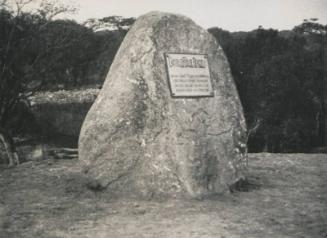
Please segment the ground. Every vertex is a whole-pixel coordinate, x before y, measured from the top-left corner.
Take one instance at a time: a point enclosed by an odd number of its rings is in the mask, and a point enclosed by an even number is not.
[[[40,237],[49,238],[64,237],[71,238],[98,237],[108,237],[118,238],[122,237],[189,238],[220,238],[249,237],[253,238],[274,237],[295,237],[300,238],[327,237],[327,155],[319,154],[262,154],[250,154],[249,159],[248,184],[243,186],[241,191],[236,191],[232,193],[203,200],[160,200],[150,201],[119,199],[111,197],[109,193],[95,192],[88,190],[81,179],[77,160],[48,160],[27,162],[15,168],[0,168],[0,237],[6,238],[17,237],[31,238]]]

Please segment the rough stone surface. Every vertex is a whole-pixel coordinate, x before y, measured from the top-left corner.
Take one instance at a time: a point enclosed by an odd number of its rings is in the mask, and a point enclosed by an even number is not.
[[[231,185],[241,178],[246,162],[245,132],[246,128],[242,109],[228,63],[220,46],[211,35],[188,18],[178,15],[156,12],[151,12],[139,18],[128,33],[117,54],[100,93],[87,115],[82,127],[79,140],[79,157],[90,185],[96,188],[106,188],[110,192],[124,196],[139,196],[148,198],[163,196],[188,196],[198,198],[227,191]],[[169,89],[164,56],[165,52],[176,53],[195,53],[208,54],[215,97],[201,98],[171,98]]]

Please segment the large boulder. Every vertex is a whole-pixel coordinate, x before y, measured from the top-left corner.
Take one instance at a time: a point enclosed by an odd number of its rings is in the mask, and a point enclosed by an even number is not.
[[[179,15],[156,12],[151,12],[139,18],[127,34],[116,56],[100,93],[87,115],[82,127],[79,140],[79,157],[90,186],[96,188],[107,188],[110,192],[124,196],[156,197],[161,196],[181,196],[199,197],[229,191],[229,187],[241,178],[246,162],[246,127],[241,105],[228,63],[221,47],[211,35],[188,18]],[[212,82],[213,97],[172,97],[170,90],[165,59],[165,53],[207,54]]]

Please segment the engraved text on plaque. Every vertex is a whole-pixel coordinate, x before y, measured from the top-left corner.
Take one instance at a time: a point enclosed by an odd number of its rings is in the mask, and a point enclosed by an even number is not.
[[[188,54],[166,53],[165,56],[171,93],[173,97],[206,97],[213,96],[213,91],[211,83],[210,72],[207,55],[203,54]]]

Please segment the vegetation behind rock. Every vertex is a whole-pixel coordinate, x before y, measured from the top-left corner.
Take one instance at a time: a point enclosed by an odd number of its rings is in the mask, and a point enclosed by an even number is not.
[[[255,128],[249,136],[249,151],[292,152],[307,152],[316,147],[326,146],[326,96],[327,45],[326,26],[319,24],[315,18],[305,21],[290,31],[281,31],[259,28],[251,32],[229,32],[216,27],[208,30],[215,36],[223,47],[229,61],[238,89],[245,112],[245,116],[250,129]],[[96,87],[102,84],[120,44],[134,19],[130,18],[112,17],[89,21],[84,26],[70,20],[54,20],[41,11],[33,14],[24,12],[15,15],[6,8],[1,6],[0,13],[0,68],[2,72],[0,76],[1,89],[0,106],[1,104],[0,126],[5,127],[12,131],[19,120],[14,120],[16,113],[22,105],[17,103],[40,90],[51,90]],[[111,26],[105,29],[101,26]]]

